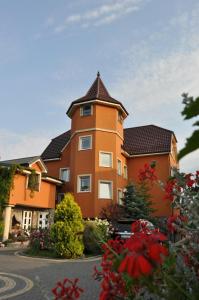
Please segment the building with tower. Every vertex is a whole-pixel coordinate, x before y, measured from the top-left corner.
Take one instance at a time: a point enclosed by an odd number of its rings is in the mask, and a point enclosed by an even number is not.
[[[71,129],[52,139],[50,143],[44,151],[41,156],[47,168],[49,175],[63,180],[64,184],[59,188],[58,195],[58,202],[62,198],[65,192],[72,192],[77,202],[80,206],[84,217],[95,217],[99,215],[102,208],[111,203],[120,203],[123,193],[125,187],[129,181],[136,181],[139,169],[143,168],[144,164],[156,161],[157,173],[160,180],[165,181],[171,173],[173,167],[177,167],[177,150],[176,145],[177,141],[173,131],[152,125],[128,128],[123,128],[124,122],[128,115],[127,111],[121,102],[111,97],[102,80],[98,71],[97,77],[86,94],[86,95],[72,102],[67,111],[67,115],[71,120]],[[171,214],[171,208],[169,203],[163,200],[163,191],[155,185],[152,190],[152,200],[157,216],[167,216]]]

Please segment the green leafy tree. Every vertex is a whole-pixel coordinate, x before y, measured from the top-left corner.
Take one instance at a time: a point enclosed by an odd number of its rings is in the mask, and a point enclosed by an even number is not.
[[[152,220],[151,214],[155,211],[154,210],[151,206],[152,202],[150,200],[150,196],[149,196],[147,188],[145,184],[141,184],[137,186],[136,187],[133,183],[129,183],[126,188],[126,190],[124,193],[123,203],[125,215],[126,218],[129,218],[133,220],[144,219],[148,220]]]
[[[185,105],[183,112],[182,110],[182,115],[183,115],[185,120],[188,120],[199,115],[199,97],[195,98],[188,96],[189,95],[185,93],[181,96],[183,97],[183,102]],[[199,147],[199,129],[196,129],[188,139],[187,137],[186,143],[184,148],[179,151],[178,158],[180,159],[186,155],[198,149]],[[199,122],[198,120],[192,125],[199,127]]]
[[[84,247],[82,239],[83,229],[84,229],[81,210],[77,203],[74,201],[74,197],[71,193],[66,193],[64,199],[57,206],[55,213],[55,222],[51,228],[51,236],[54,242],[56,252],[58,256],[63,257],[72,258],[80,256],[83,254]]]

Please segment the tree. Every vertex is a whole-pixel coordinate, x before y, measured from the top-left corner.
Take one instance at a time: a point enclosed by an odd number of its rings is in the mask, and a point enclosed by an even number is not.
[[[181,114],[183,115],[185,120],[186,120],[190,119],[199,115],[199,97],[195,98],[188,96],[188,94],[184,93],[183,95],[182,93],[183,101],[183,102],[185,105],[184,109]],[[184,148],[179,151],[178,158],[180,159],[186,155],[198,149],[199,147],[199,129],[196,129],[188,139],[187,137],[186,143]],[[199,126],[199,121],[197,121],[192,125],[195,126]]]
[[[55,246],[55,250],[58,255],[62,257],[72,258],[77,257],[82,255],[84,249],[82,236],[84,227],[83,224],[82,215],[79,205],[74,201],[74,197],[71,193],[66,193],[64,199],[57,206],[55,213],[55,222],[51,228],[51,236],[54,242]]]
[[[150,201],[150,197],[147,191],[147,189],[145,185],[141,184],[136,186],[132,183],[129,183],[126,188],[126,191],[124,192],[123,205],[124,205],[125,217],[134,220],[142,219],[151,220],[151,214],[154,210],[151,206],[152,202]]]

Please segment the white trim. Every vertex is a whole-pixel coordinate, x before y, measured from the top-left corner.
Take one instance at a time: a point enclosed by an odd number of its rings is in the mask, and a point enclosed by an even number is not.
[[[62,167],[64,168],[60,168],[59,171],[59,179],[65,182],[70,182],[70,169],[69,167]],[[65,180],[61,179],[61,174],[62,170],[69,170],[69,177],[68,175],[69,179],[69,180]]]
[[[83,104],[94,103],[106,104],[106,105],[114,107],[119,107],[124,113],[125,117],[129,116],[128,115],[128,114],[123,108],[121,105],[122,104],[118,104],[110,102],[103,101],[95,99],[96,100],[91,100],[83,102],[75,103],[74,102],[67,114],[70,118],[71,113],[72,113],[74,105],[75,106],[79,106]]]
[[[77,175],[77,193],[87,193],[92,191],[92,174],[81,174]],[[86,176],[90,177],[90,186],[89,190],[85,191],[81,191],[80,188],[80,177],[84,177],[82,176]]]
[[[70,140],[74,137],[73,136],[79,133],[81,133],[89,131],[100,131],[104,132],[113,133],[117,135],[121,138],[122,142],[124,140],[122,136],[116,131],[115,130],[111,130],[107,129],[94,127],[95,128],[89,128],[77,130],[72,134]]]
[[[53,158],[51,159],[43,159],[44,163],[46,161],[50,161],[61,160],[61,158]],[[62,153],[63,150],[69,142],[68,142],[61,151]]]
[[[170,154],[170,152],[162,152],[158,153],[152,153],[144,154],[130,155],[128,153],[128,157],[130,158],[137,157],[147,156],[160,155]],[[125,150],[123,153],[125,154]]]
[[[113,168],[113,152],[106,151],[100,150],[99,153],[99,167],[109,168]],[[102,154],[110,154],[111,156],[111,166],[109,166],[101,165],[100,156]]]
[[[41,159],[38,159],[36,160],[29,165],[30,167],[31,168],[33,164],[37,163],[38,162],[39,162],[42,168],[44,173],[47,173],[47,170],[45,166],[42,162]]]
[[[88,117],[93,115],[93,106],[91,103],[91,114],[89,115],[84,115],[83,112],[83,108],[85,105],[89,105],[87,104],[82,104],[80,107],[80,116],[83,117]]]
[[[117,135],[123,142],[124,140],[124,139],[117,131],[113,130],[112,130],[101,128],[93,127],[95,128],[89,128],[77,130],[72,134],[69,140],[63,148],[62,147],[61,154],[70,143],[72,139],[76,134],[81,133],[92,131],[100,131],[109,133],[113,133]],[[46,159],[42,161],[50,161],[57,160],[61,160],[61,158],[55,158],[51,159]]]
[[[104,199],[113,200],[113,181],[108,180],[104,180],[100,179],[99,181],[98,179],[98,198],[100,199]],[[111,197],[109,198],[101,198],[100,195],[100,183],[110,183],[111,185]]]
[[[122,172],[123,174],[122,170],[122,160],[121,159],[117,157],[117,174],[118,176],[122,176]],[[119,167],[118,162],[120,162],[121,163],[120,167],[121,165],[120,170],[120,174],[118,171],[118,165]]]
[[[41,179],[45,181],[45,180],[51,182],[60,184],[64,183],[60,180],[57,180],[53,178],[46,176],[48,177],[42,177]]]
[[[78,151],[82,151],[91,150],[92,148],[92,135],[86,135],[82,136],[79,136],[78,149]],[[87,138],[85,137],[90,137],[90,148],[82,149],[82,145],[81,140],[83,138]]]

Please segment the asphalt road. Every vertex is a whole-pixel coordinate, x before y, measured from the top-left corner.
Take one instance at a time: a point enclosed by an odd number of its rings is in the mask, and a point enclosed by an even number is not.
[[[0,300],[6,299],[25,300],[41,300],[54,299],[50,290],[55,286],[57,281],[62,280],[66,277],[71,279],[76,278],[80,279],[79,285],[85,290],[80,299],[83,300],[97,300],[99,296],[99,283],[92,278],[93,270],[94,266],[100,264],[100,259],[94,260],[59,261],[25,257],[15,255],[16,250],[6,250],[0,249]],[[39,287],[36,278],[39,278],[40,282]]]

